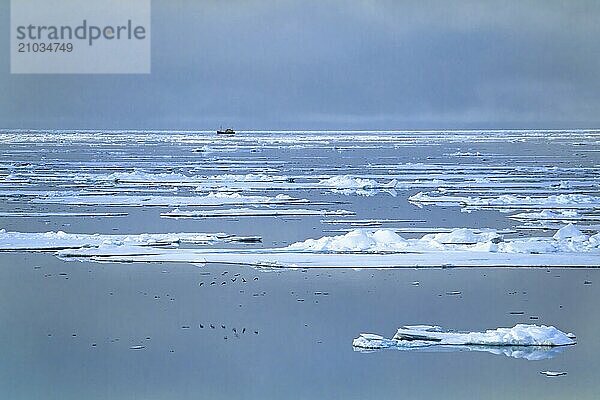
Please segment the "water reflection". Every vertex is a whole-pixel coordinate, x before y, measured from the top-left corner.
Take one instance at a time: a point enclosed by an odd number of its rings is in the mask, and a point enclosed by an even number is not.
[[[486,352],[496,355],[502,355],[513,358],[535,361],[551,359],[562,353],[566,347],[573,347],[571,346],[497,346],[465,345],[436,345],[416,347],[407,347],[398,345],[377,349],[369,349],[353,346],[354,352],[367,353],[372,353],[384,351],[390,349],[405,351],[419,352],[438,353],[470,351]]]

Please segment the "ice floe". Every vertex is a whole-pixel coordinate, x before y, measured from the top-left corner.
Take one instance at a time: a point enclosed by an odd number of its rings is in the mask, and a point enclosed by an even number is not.
[[[264,217],[287,216],[339,216],[354,215],[354,212],[346,210],[322,210],[300,209],[276,209],[254,208],[235,208],[231,209],[199,210],[188,211],[176,209],[159,215],[162,217],[169,218],[207,218],[240,217]]]
[[[261,238],[230,235],[223,233],[177,233],[124,235],[110,234],[82,234],[66,233],[62,231],[38,233],[8,232],[3,229],[0,232],[0,251],[22,251],[26,250],[37,251],[47,251],[67,249],[92,248],[105,249],[109,247],[138,248],[148,246],[176,246],[181,243],[208,244],[219,242],[248,242],[260,240]]]
[[[392,227],[386,226],[386,229],[392,230],[398,234],[417,234],[440,233],[445,233],[449,234],[458,229],[469,229],[470,233],[477,234],[489,232],[489,229],[467,228],[434,227]],[[345,228],[332,229],[324,230],[324,232],[333,233],[347,233],[359,227],[368,228],[377,228],[381,226],[381,224],[350,224],[350,226]],[[499,235],[514,234],[520,232],[515,229],[501,229],[494,232]],[[465,242],[467,245],[469,242]]]
[[[565,194],[534,197],[536,196],[518,196],[509,194],[493,197],[463,196],[448,196],[441,194],[435,194],[421,192],[409,197],[409,201],[418,205],[432,204],[437,205],[453,205],[471,209],[480,208],[515,209],[529,208],[546,209],[591,209],[600,208],[600,197],[580,194]]]
[[[195,182],[200,181],[202,177],[189,176],[179,173],[150,173],[142,171],[136,171],[132,172],[117,172],[105,175],[86,175],[74,178],[77,180],[108,181],[115,182],[123,182],[127,183],[140,182],[146,183],[151,182],[176,183],[189,182]]]
[[[410,325],[399,328],[393,338],[389,339],[373,334],[363,333],[353,340],[353,348],[360,351],[370,351],[384,349],[411,350],[456,351],[466,350],[473,351],[484,351],[496,354],[500,354],[515,358],[522,358],[530,360],[539,360],[553,357],[561,351],[555,348],[577,344],[571,334],[567,334],[552,326],[525,324],[518,324],[511,328],[500,328],[487,330],[483,332],[463,332],[446,330],[438,326],[426,325]]]
[[[72,217],[76,218],[81,217],[106,218],[124,217],[129,215],[128,213],[122,212],[111,213],[95,212],[38,212],[18,211],[13,212],[0,212],[0,217],[19,218],[26,218],[49,217]]]
[[[375,253],[398,252],[426,252],[431,253],[449,251],[457,251],[483,253],[549,253],[572,252],[577,253],[592,252],[600,254],[600,234],[589,236],[582,234],[574,225],[567,225],[559,230],[552,238],[541,237],[523,238],[504,238],[494,230],[477,230],[465,228],[457,228],[445,233],[427,234],[418,239],[406,239],[390,229],[381,229],[373,231],[362,229],[356,229],[344,235],[332,236],[327,236],[317,239],[311,239],[288,246],[287,250],[310,252],[362,252]]]
[[[308,200],[295,198],[284,194],[280,194],[273,196],[244,195],[237,193],[232,193],[212,192],[206,195],[192,196],[160,196],[110,195],[106,194],[100,195],[89,194],[83,195],[65,195],[59,194],[41,195],[30,200],[36,203],[55,204],[81,205],[98,206],[96,205],[137,207],[150,206],[210,206],[233,205],[298,204],[307,203]]]
[[[210,180],[226,181],[243,182],[263,182],[284,181],[288,179],[288,178],[281,176],[270,175],[264,174],[255,174],[251,173],[249,174],[228,174],[214,175],[207,178]]]
[[[396,195],[395,189],[398,182],[394,179],[387,183],[380,183],[372,179],[361,178],[348,175],[337,175],[319,181],[320,185],[330,188],[335,192],[347,195],[356,194],[364,196],[371,196],[381,192],[386,192],[394,196]]]
[[[544,375],[548,377],[555,377],[567,375],[567,372],[561,371],[551,371],[545,370],[547,371],[540,371],[540,374]]]
[[[119,183],[138,183],[151,184],[155,183],[164,184],[186,184],[212,186],[216,183],[227,186],[228,183],[240,182],[250,184],[254,182],[284,182],[288,179],[286,177],[262,173],[234,174],[225,174],[205,176],[203,175],[188,175],[181,173],[161,173],[136,170],[132,172],[117,172],[109,174],[88,175],[76,176],[74,180],[89,180],[99,182],[105,181]]]
[[[453,153],[448,153],[444,155],[458,157],[481,157],[485,155],[490,156],[492,155],[483,154],[479,152],[467,152],[457,151]]]
[[[584,213],[574,210],[565,210],[559,211],[547,210],[543,210],[539,212],[526,212],[510,215],[509,218],[519,221],[530,222],[534,221],[537,222],[543,221],[554,222],[579,221],[600,221],[600,215],[596,215]]]
[[[379,226],[384,224],[399,223],[422,223],[426,222],[425,220],[405,219],[326,219],[321,221],[322,223],[329,224],[348,224],[351,226]]]

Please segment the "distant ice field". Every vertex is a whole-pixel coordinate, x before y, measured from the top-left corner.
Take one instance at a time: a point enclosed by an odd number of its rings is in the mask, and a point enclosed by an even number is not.
[[[152,249],[149,257],[137,259],[112,257],[112,261],[144,261],[163,260],[201,262],[207,257],[189,255],[196,248],[229,255],[215,260],[256,265],[263,259],[276,266],[284,267],[298,264],[276,255],[291,245],[347,233],[359,227],[366,236],[381,228],[400,236],[392,241],[419,239],[426,233],[492,230],[500,234],[471,244],[476,246],[449,249],[418,246],[394,247],[410,255],[358,258],[321,249],[302,249],[319,262],[308,261],[301,266],[355,266],[362,263],[369,267],[498,265],[507,266],[600,266],[598,233],[600,229],[600,132],[591,130],[564,131],[528,131],[244,132],[222,138],[212,132],[110,131],[4,131],[0,132],[0,229],[13,234],[19,245],[11,248],[36,250],[34,234],[30,246],[22,246],[27,233],[107,234],[213,233],[257,237],[261,241],[195,243]],[[81,253],[93,253],[97,257],[144,253],[93,239]],[[579,236],[560,243],[547,242],[558,230],[567,226],[574,226]],[[10,235],[3,234],[3,248],[11,249]],[[512,253],[511,257],[499,257],[497,253]],[[386,254],[391,247],[380,246]]]

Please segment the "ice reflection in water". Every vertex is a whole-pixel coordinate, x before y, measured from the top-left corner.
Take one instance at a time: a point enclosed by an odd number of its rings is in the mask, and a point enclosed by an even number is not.
[[[444,353],[470,351],[485,352],[496,355],[502,355],[513,358],[535,361],[551,359],[557,356],[563,352],[567,346],[550,347],[548,346],[486,346],[464,345],[434,345],[414,347],[410,347],[395,345],[378,349],[369,349],[353,346],[354,352],[367,353],[375,353],[390,349],[392,350],[435,353]]]

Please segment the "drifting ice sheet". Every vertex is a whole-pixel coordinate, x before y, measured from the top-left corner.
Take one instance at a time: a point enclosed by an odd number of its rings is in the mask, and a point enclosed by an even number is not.
[[[89,175],[81,177],[96,181],[136,182],[149,183],[202,183],[206,181],[223,181],[246,182],[270,182],[278,180],[285,180],[285,177],[273,176],[262,174],[234,174],[214,175],[209,177],[198,175],[194,175],[190,176],[179,173],[148,173],[140,170],[133,172],[118,172],[106,175]]]
[[[555,211],[549,210],[543,210],[539,212],[534,212],[520,213],[512,215],[509,218],[519,221],[532,222],[545,221],[554,222],[577,221],[600,221],[600,215],[595,215],[580,213],[576,211],[572,210]]]
[[[41,203],[79,205],[86,205],[95,206],[99,205],[112,206],[129,206],[133,207],[146,206],[208,206],[266,204],[290,204],[307,203],[309,200],[294,198],[290,196],[282,194],[273,197],[267,196],[250,196],[237,193],[230,194],[226,193],[212,193],[202,196],[133,196],[111,195],[77,195],[71,196],[53,195],[49,192],[50,195],[34,198],[31,202]]]
[[[13,212],[0,212],[0,217],[21,218],[51,217],[85,217],[102,218],[106,218],[123,217],[128,216],[128,213],[113,213],[91,212],[40,212],[18,211]]]
[[[36,233],[6,232],[3,228],[0,232],[0,251],[20,251],[24,250],[45,251],[65,249],[96,248],[104,249],[117,247],[135,249],[137,254],[143,253],[140,248],[147,246],[175,246],[181,243],[206,244],[225,241],[234,242],[255,241],[260,239],[255,237],[246,237],[230,235],[223,233],[177,233],[155,234],[122,235],[78,234],[66,233],[61,231],[55,232]],[[98,251],[102,253],[103,249]]]
[[[519,209],[535,208],[540,209],[592,209],[600,207],[600,197],[581,194],[565,194],[535,197],[531,196],[518,196],[509,194],[493,197],[463,196],[452,196],[421,192],[409,197],[409,201],[418,205],[428,204],[441,205],[457,205],[471,209],[482,208]]]
[[[353,340],[353,347],[359,351],[368,351],[384,349],[412,350],[426,348],[435,351],[446,351],[459,350],[482,351],[531,360],[539,360],[553,357],[560,352],[559,347],[576,344],[572,334],[566,334],[553,326],[522,324],[518,324],[511,328],[499,328],[482,332],[458,332],[446,330],[438,326],[422,325],[404,326],[399,328],[392,339],[387,339],[379,335],[363,333]]]
[[[330,188],[332,191],[346,195],[350,195],[355,194],[363,196],[372,196],[381,192],[385,192],[393,196],[397,196],[395,189],[398,182],[394,179],[387,183],[380,183],[372,179],[354,177],[347,175],[340,175],[338,176],[333,176],[319,181],[320,185]]]
[[[354,230],[344,235],[334,236],[326,236],[319,239],[311,239],[288,246],[287,250],[311,252],[361,252],[378,253],[399,252],[412,253],[454,251],[489,253],[528,253],[532,254],[568,252],[572,253],[585,252],[597,252],[600,256],[600,234],[589,236],[585,235],[572,225],[567,225],[557,231],[554,237],[550,238],[540,237],[509,239],[504,239],[494,230],[488,229],[476,230],[464,228],[458,228],[446,233],[427,234],[419,239],[406,239],[390,229],[383,229],[372,231],[361,229]]]
[[[170,218],[206,218],[229,217],[261,217],[284,216],[339,216],[354,215],[354,212],[345,210],[321,210],[299,209],[262,209],[240,208],[216,210],[184,211],[178,209],[165,213],[160,214],[161,217]]]

